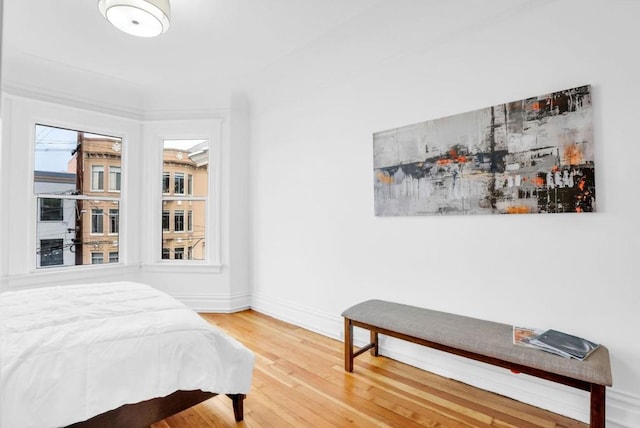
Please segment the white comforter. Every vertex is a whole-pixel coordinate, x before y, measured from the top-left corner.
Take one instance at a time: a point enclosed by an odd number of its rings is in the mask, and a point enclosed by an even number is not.
[[[132,282],[118,282],[52,287],[0,293],[0,428],[32,427],[37,428],[66,426],[129,403],[133,403],[167,395],[177,390],[201,390],[218,393],[247,393],[250,389],[254,360],[254,355],[240,343],[210,325],[177,300],[146,285]]]

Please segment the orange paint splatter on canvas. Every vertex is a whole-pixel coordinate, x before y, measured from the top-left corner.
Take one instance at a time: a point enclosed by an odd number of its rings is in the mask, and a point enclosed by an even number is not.
[[[581,178],[578,183],[578,187],[580,191],[584,191],[584,190],[586,183],[584,179],[585,178]]]
[[[506,209],[507,214],[526,214],[530,213],[530,208],[526,206],[512,206],[507,208],[507,211]]]
[[[393,184],[394,180],[394,178],[393,177],[382,172],[378,172],[376,173],[376,177],[381,183],[388,184]]]
[[[583,160],[583,155],[581,151],[577,145],[573,144],[568,146],[564,148],[564,157],[566,161],[569,165],[580,165]]]

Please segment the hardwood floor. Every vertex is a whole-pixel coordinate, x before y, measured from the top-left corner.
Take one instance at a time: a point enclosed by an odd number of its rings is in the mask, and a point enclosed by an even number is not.
[[[356,360],[354,373],[344,372],[343,343],[252,311],[245,311],[233,314],[202,314],[205,319],[239,340],[255,353],[256,359],[252,388],[245,401],[245,420],[238,424],[234,421],[231,401],[225,396],[218,396],[151,426],[155,428],[258,427],[280,428],[285,427],[420,427],[505,427],[585,428],[585,424],[403,364],[381,356],[376,358],[366,353]]]

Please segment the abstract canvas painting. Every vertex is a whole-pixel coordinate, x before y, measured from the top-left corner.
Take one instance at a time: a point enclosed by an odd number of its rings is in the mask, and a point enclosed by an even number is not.
[[[497,105],[482,109],[375,133],[373,137],[375,214],[379,216],[398,216],[488,214],[568,213],[595,212],[596,206],[591,100],[591,86],[587,85]]]

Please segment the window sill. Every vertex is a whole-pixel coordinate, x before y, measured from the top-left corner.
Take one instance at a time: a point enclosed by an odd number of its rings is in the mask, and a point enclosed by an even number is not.
[[[10,290],[38,286],[58,285],[76,282],[101,282],[96,280],[96,277],[101,277],[102,281],[106,281],[112,275],[120,276],[134,274],[139,271],[139,265],[125,265],[122,263],[105,263],[98,265],[69,266],[65,267],[60,265],[34,269],[27,274],[17,275],[5,277]]]
[[[159,262],[151,264],[143,264],[141,267],[142,272],[163,273],[215,273],[213,274],[221,273],[223,269],[223,265],[217,265],[200,263],[196,262],[182,261],[176,262],[166,261],[164,262]]]

